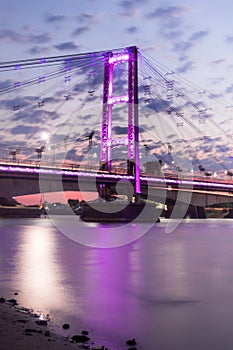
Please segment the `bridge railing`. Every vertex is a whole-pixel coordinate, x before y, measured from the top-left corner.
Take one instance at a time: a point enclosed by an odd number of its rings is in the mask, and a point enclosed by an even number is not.
[[[11,158],[0,158],[0,164],[3,165],[15,166],[40,168],[40,167],[53,169],[57,169],[78,170],[82,169],[86,170],[89,170],[90,166],[84,166],[83,163],[81,167],[79,163],[78,163],[67,161],[63,162],[51,161],[38,160],[32,159],[19,160],[21,159],[12,160]],[[97,166],[95,167],[94,168],[92,164],[91,168],[97,170],[98,168]]]

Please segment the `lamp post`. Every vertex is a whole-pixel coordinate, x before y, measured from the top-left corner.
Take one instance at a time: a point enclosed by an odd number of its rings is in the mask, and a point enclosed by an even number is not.
[[[45,147],[46,146],[42,146],[39,148],[35,149],[36,154],[37,152],[38,160],[41,161],[42,155],[43,151],[44,153]]]
[[[17,154],[16,150],[14,150],[10,152],[10,155],[12,156],[12,160],[14,163],[17,159],[16,158],[16,154]]]

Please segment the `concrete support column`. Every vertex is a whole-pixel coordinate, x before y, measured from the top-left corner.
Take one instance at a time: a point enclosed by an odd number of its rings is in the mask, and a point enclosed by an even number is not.
[[[14,192],[14,183],[13,185],[14,180],[10,178],[5,178],[7,179],[2,179],[1,182],[0,193],[0,197],[9,198],[13,197],[15,195]]]

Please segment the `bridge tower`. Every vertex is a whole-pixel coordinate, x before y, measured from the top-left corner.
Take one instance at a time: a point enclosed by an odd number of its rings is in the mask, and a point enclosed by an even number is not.
[[[105,56],[104,68],[103,91],[102,122],[101,144],[100,151],[100,166],[101,170],[105,170],[111,173],[112,151],[112,147],[122,144],[126,145],[128,147],[127,168],[127,174],[135,176],[135,184],[134,188],[135,194],[140,193],[140,175],[139,152],[139,138],[138,115],[138,54],[136,45],[125,49],[120,52],[115,53],[113,52],[107,52]],[[112,122],[113,106],[116,104],[127,104],[128,116],[128,137],[125,139],[112,139]],[[113,80],[114,76],[114,67],[123,61],[128,67],[128,87],[126,93],[120,96],[114,96],[114,84]]]

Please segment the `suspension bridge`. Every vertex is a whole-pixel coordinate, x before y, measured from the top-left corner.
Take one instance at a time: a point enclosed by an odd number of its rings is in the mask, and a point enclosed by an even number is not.
[[[77,177],[87,184],[90,177],[95,176],[100,185],[111,184],[111,190],[120,179],[130,180],[133,184],[135,193],[143,192],[144,181],[150,181],[151,188],[161,187],[171,193],[188,186],[193,196],[197,190],[204,200],[198,199],[201,206],[215,196],[215,202],[230,201],[233,187],[232,157],[231,104],[179,76],[171,70],[133,46],[131,47],[88,53],[51,57],[36,58],[0,63],[1,127],[0,158],[0,176],[2,196],[13,196],[21,194],[34,193],[40,190],[38,185],[28,188],[27,184],[37,181],[42,174],[51,177],[56,174],[63,177],[69,189],[74,188],[72,177]],[[55,190],[51,185],[46,187],[50,191]]]

